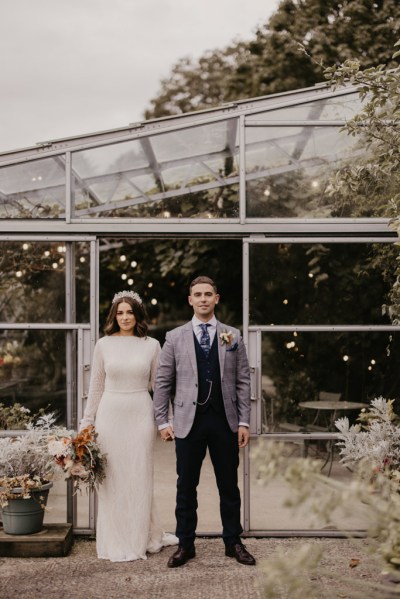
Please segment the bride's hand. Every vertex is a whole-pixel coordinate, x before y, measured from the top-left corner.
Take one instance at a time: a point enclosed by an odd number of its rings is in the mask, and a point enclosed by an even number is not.
[[[160,435],[162,440],[165,441],[171,441],[175,438],[173,430],[171,426],[169,426],[165,428],[160,430]]]

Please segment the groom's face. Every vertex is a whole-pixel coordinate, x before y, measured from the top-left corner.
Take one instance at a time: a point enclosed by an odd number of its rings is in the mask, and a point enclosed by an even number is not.
[[[191,290],[191,293],[188,298],[189,303],[193,308],[195,316],[206,323],[213,315],[215,306],[219,301],[219,295],[215,293],[214,289],[210,284],[204,283],[200,283],[193,286]]]

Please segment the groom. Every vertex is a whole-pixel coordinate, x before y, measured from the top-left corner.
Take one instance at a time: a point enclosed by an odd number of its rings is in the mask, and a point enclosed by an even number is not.
[[[220,499],[220,508],[226,556],[233,557],[241,564],[254,565],[255,560],[242,543],[239,537],[243,530],[240,523],[240,493],[238,488],[237,473],[239,462],[239,448],[245,447],[249,442],[250,390],[249,367],[245,347],[238,331],[217,321],[213,311],[219,300],[216,285],[210,277],[200,276],[193,280],[190,287],[188,300],[194,311],[194,316],[190,322],[167,333],[160,359],[153,398],[156,420],[163,442],[175,439],[177,466],[176,534],[179,539],[179,546],[168,562],[168,567],[179,567],[195,556],[195,535],[197,523],[197,491],[202,463],[208,449],[215,473]],[[173,428],[168,421],[168,408],[173,392]]]

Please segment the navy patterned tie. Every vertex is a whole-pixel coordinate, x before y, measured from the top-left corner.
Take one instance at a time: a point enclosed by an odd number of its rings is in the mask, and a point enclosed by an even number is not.
[[[205,323],[199,325],[202,331],[200,341],[200,345],[204,352],[206,357],[208,357],[210,350],[210,337],[208,332],[207,327],[212,326],[209,324],[205,324]]]

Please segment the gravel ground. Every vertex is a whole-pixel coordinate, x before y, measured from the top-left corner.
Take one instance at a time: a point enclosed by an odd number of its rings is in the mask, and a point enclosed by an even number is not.
[[[258,560],[257,567],[242,566],[233,559],[225,557],[221,539],[199,538],[196,543],[197,556],[182,567],[175,569],[167,569],[166,562],[175,549],[170,547],[155,555],[150,555],[147,561],[116,563],[96,559],[95,541],[82,538],[76,539],[69,555],[61,558],[0,558],[0,599],[8,599],[12,597],[58,599],[66,598],[83,599],[123,599],[127,598],[152,599],[171,597],[175,599],[224,599],[228,597],[255,599],[263,599],[262,584],[263,567],[268,568],[268,559],[276,555],[277,550],[292,551],[306,543],[325,546],[320,572],[314,577],[329,591],[319,599],[326,599],[331,591],[333,597],[346,598],[346,583],[342,582],[345,577],[372,581],[381,580],[380,566],[368,552],[368,541],[364,539],[352,541],[346,539],[250,538],[245,540],[246,547]],[[356,567],[351,567],[353,560],[360,560]]]

